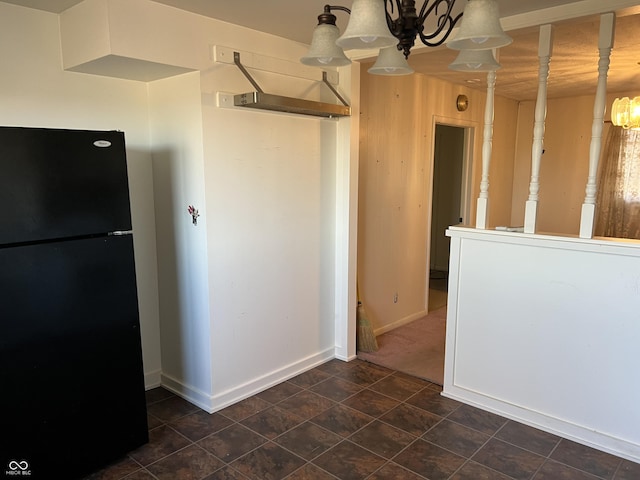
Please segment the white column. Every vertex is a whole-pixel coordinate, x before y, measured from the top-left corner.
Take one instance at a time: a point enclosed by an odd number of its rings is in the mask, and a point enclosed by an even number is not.
[[[584,238],[592,238],[595,218],[595,204],[597,189],[597,172],[601,148],[604,117],[606,106],[607,78],[611,52],[613,46],[615,29],[615,13],[607,13],[600,16],[598,82],[594,104],[594,114],[589,155],[589,170],[586,188],[586,196],[582,206],[579,237]]]
[[[494,115],[494,96],[496,76],[496,71],[489,71],[487,74],[487,92],[484,119],[483,146],[482,147],[482,173],[479,197],[477,201],[476,218],[476,228],[483,229],[487,229],[488,219],[488,206],[489,200],[488,196],[489,180],[489,170],[492,151],[492,142]]]
[[[542,25],[540,28],[538,57],[539,55],[539,73],[538,77],[539,81],[535,113],[534,134],[532,149],[532,154],[531,177],[529,189],[529,196],[525,206],[524,233],[535,233],[536,229],[540,166],[543,149],[543,144],[545,125],[547,102],[547,87],[549,72],[549,63],[552,52],[553,34],[553,29],[552,25]]]

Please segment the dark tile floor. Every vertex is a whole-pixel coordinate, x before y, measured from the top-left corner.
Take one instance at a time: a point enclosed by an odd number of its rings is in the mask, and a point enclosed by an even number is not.
[[[118,463],[88,478],[92,479],[251,480],[441,480],[495,480],[522,479],[549,480],[640,480],[640,465],[569,441],[443,397],[439,386],[392,370],[358,360],[349,363],[333,360],[281,384],[211,415],[161,388],[147,392],[150,435],[150,443],[132,452]]]

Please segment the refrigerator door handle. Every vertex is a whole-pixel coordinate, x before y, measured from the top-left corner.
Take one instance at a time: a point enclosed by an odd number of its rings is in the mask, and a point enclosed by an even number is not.
[[[134,231],[130,230],[125,230],[127,231],[117,231],[109,232],[108,235],[111,236],[115,236],[132,235]]]

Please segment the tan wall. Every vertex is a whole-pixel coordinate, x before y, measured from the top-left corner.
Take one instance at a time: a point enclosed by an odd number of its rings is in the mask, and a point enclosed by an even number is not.
[[[584,200],[589,168],[589,155],[593,118],[594,96],[589,95],[548,100],[544,140],[544,153],[541,160],[537,231],[543,233],[578,234],[582,204]],[[535,101],[521,102],[518,114],[518,129],[514,167],[511,225],[523,225],[525,205],[529,192]],[[633,91],[621,94],[608,94],[607,99],[607,111],[605,121],[609,120],[608,112],[612,103],[616,96],[635,96]],[[609,123],[605,123],[602,142],[604,146]]]
[[[433,162],[433,130],[436,122],[473,128],[471,218],[475,222],[475,203],[478,195],[481,172],[481,152],[486,94],[482,92],[422,75],[391,77],[374,76],[366,72],[367,65],[362,66],[359,189],[358,253],[358,277],[360,293],[377,334],[388,330],[426,314]],[[490,222],[491,226],[509,223],[511,212],[511,196],[517,113],[517,102],[496,97],[494,138],[490,175]],[[469,97],[469,109],[463,113],[456,110],[456,98],[460,93]]]

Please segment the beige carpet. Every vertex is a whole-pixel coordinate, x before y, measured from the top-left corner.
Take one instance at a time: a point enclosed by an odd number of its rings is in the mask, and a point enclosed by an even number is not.
[[[371,353],[358,352],[358,358],[376,364],[397,370],[441,385],[443,384],[446,311],[446,296],[444,296],[444,305],[432,311],[426,316],[377,337],[379,348],[377,352]],[[430,297],[442,301],[443,296],[433,295],[431,290]]]

